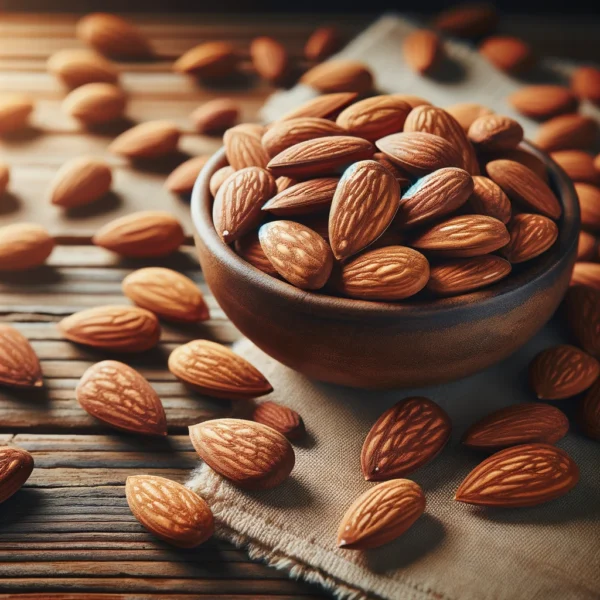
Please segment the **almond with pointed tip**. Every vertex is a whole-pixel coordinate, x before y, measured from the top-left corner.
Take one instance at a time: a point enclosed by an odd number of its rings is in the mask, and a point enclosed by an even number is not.
[[[126,106],[126,97],[123,91],[115,85],[110,83],[89,83],[76,88],[67,95],[62,103],[62,108],[65,113],[87,125],[93,126],[117,120],[123,117]]]
[[[2,93],[0,96],[0,135],[14,132],[25,128],[28,124],[30,116],[34,109],[34,104],[30,97],[24,94],[14,93]]]
[[[31,454],[24,449],[12,447],[4,447],[0,449],[0,503],[4,502],[16,493],[23,485],[32,473],[34,466],[34,460]]]
[[[479,53],[497,68],[507,73],[514,74],[522,73],[530,69],[534,63],[534,56],[531,46],[523,40],[512,36],[490,36],[483,41],[479,47]]]
[[[558,227],[553,221],[541,215],[521,213],[514,216],[508,225],[510,239],[509,243],[500,250],[501,254],[513,264],[521,263],[532,259],[547,251],[555,242],[558,236]]]
[[[467,132],[472,123],[478,118],[484,116],[494,114],[494,111],[488,107],[477,103],[458,103],[445,108],[445,111],[455,118],[461,126],[465,132]]]
[[[187,277],[173,270],[159,267],[148,267],[131,272],[123,281],[122,285],[123,293],[138,306],[147,310],[168,321],[197,323],[209,319],[209,310],[204,299],[203,295],[195,283]]]
[[[558,116],[542,124],[538,129],[534,140],[536,145],[547,152],[569,149],[591,149],[595,144],[599,136],[599,127],[596,121],[592,118],[588,116],[579,114],[567,114]]]
[[[306,71],[300,79],[300,83],[318,90],[322,94],[346,92],[354,92],[360,94],[365,94],[373,89],[373,75],[367,66],[363,63],[359,61],[346,59],[337,59],[322,63]]]
[[[400,186],[401,190],[406,189],[411,186],[411,179],[408,174],[402,168],[395,164],[382,152],[377,152],[373,155],[372,159],[378,162],[392,173]]]
[[[587,393],[581,404],[578,416],[578,421],[580,426],[586,435],[591,438],[600,441],[600,382],[596,382]]]
[[[538,158],[529,152],[521,148],[515,148],[513,149],[505,150],[488,155],[482,156],[482,164],[487,164],[494,160],[501,159],[514,161],[526,167],[546,183],[549,181],[546,165]]]
[[[236,71],[239,61],[239,55],[235,48],[230,43],[222,41],[209,41],[196,46],[184,53],[172,66],[175,71],[203,78],[221,78],[229,76]]]
[[[307,60],[318,62],[322,61],[337,51],[341,44],[340,35],[338,31],[335,27],[329,26],[318,28],[311,34],[306,42],[304,49],[304,55]]]
[[[76,389],[76,397],[82,408],[92,416],[117,429],[134,433],[148,435],[167,436],[166,416],[160,398],[145,378],[136,371],[122,362],[107,360],[95,364],[87,369],[81,378]]]
[[[499,186],[487,177],[481,176],[473,176],[473,191],[467,202],[467,207],[475,213],[489,216],[498,219],[506,225],[510,220],[512,212],[512,208],[509,198]]]
[[[100,82],[114,84],[118,82],[119,72],[116,66],[97,52],[89,49],[72,48],[60,50],[50,56],[47,62],[47,70],[69,88],[75,88],[90,83]]]
[[[42,225],[30,223],[15,223],[0,227],[0,271],[21,271],[41,266],[51,254],[55,245],[54,239]]]
[[[565,172],[574,182],[582,182],[592,184],[600,184],[600,174],[594,165],[594,157],[587,152],[580,150],[561,150],[550,153],[550,156]]]
[[[470,504],[495,507],[518,507],[535,506],[562,496],[574,488],[579,479],[579,470],[576,464],[565,451],[551,445],[534,443],[515,446],[499,451],[485,460],[472,470],[459,487],[454,500]]]
[[[285,47],[280,42],[269,36],[261,36],[252,40],[250,47],[250,56],[254,67],[259,76],[268,81],[275,82],[280,82],[288,75],[290,64],[288,53]]]
[[[280,192],[268,201],[262,208],[262,210],[281,217],[311,213],[320,211],[330,206],[338,185],[339,179],[334,177],[329,178],[318,178],[300,182],[287,188]]]
[[[252,415],[252,419],[256,422],[272,428],[291,440],[296,440],[302,438],[305,433],[305,427],[302,419],[296,411],[286,406],[270,401],[264,401],[257,405]]]
[[[581,100],[588,100],[600,107],[600,69],[593,66],[582,66],[577,68],[572,72],[570,84],[573,91]]]
[[[261,138],[240,125],[226,130],[223,139],[227,159],[229,163],[235,171],[248,167],[257,167],[266,168],[269,161],[269,157],[261,142]]]
[[[480,117],[473,122],[470,127],[468,133],[469,140],[473,143],[478,150],[485,152],[495,151],[515,148],[519,145],[523,138],[523,129],[518,122],[508,117],[501,115],[494,114]]]
[[[190,427],[190,438],[198,454],[212,469],[240,488],[251,490],[263,490],[272,488],[282,483],[289,475],[295,465],[295,456],[294,451],[288,440],[280,433],[271,428],[259,423],[238,419],[214,419]]]
[[[577,262],[574,267],[571,280],[570,285],[583,285],[591,287],[600,291],[600,264],[593,262],[584,262]]]
[[[210,192],[214,198],[222,185],[235,171],[232,167],[228,165],[217,170],[211,177],[209,184]]]
[[[535,119],[543,120],[561,114],[573,112],[577,108],[578,100],[568,88],[557,85],[529,85],[521,88],[511,94],[508,98],[508,102],[519,112],[525,116]]]
[[[424,512],[426,504],[425,496],[420,486],[415,482],[405,479],[394,479],[378,484],[359,496],[347,510],[343,517],[338,529],[337,543],[340,548],[348,550],[364,550],[378,547],[395,539],[407,531]]]
[[[51,184],[50,197],[50,202],[54,205],[64,208],[71,208],[90,204],[105,195],[110,189],[112,182],[112,174],[111,169],[105,161],[92,157],[79,157],[66,162],[59,170]]]
[[[210,157],[210,155],[201,155],[189,159],[181,164],[174,170],[171,173],[166,180],[164,186],[171,192],[179,194],[187,194],[191,192],[198,177],[201,171]]]
[[[402,46],[403,56],[405,61],[412,70],[422,74],[427,74],[434,70],[439,64],[442,58],[443,53],[443,49],[441,41],[439,37],[435,32],[424,29],[420,29],[412,32],[405,38]]]
[[[0,385],[19,388],[39,388],[43,386],[42,372],[39,360],[28,339],[12,326],[5,324],[0,324]]]
[[[593,356],[600,357],[600,290],[581,285],[576,285],[569,288],[565,298],[565,311],[569,328],[577,343],[587,352]]]
[[[234,126],[240,115],[240,107],[237,101],[229,98],[217,98],[203,104],[191,113],[190,118],[194,125],[197,132],[203,134],[219,133],[229,128]]]
[[[282,121],[297,118],[309,117],[324,118],[335,118],[338,112],[353,102],[357,96],[357,92],[336,92],[338,93],[322,94],[309,100],[285,114],[278,121]]]
[[[155,159],[176,152],[181,132],[176,125],[168,121],[149,121],[135,126],[121,134],[110,143],[109,150],[114,153],[132,159]]]
[[[264,252],[261,245],[256,231],[252,231],[235,241],[234,246],[236,253],[253,266],[263,272],[275,277],[279,277],[279,274]]]

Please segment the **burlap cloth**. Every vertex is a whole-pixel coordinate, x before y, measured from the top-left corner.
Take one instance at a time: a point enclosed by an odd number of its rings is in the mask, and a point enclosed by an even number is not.
[[[296,409],[304,418],[308,433],[306,441],[296,445],[296,465],[289,480],[271,492],[241,492],[203,464],[187,484],[207,499],[217,520],[217,535],[247,549],[250,555],[300,578],[320,583],[341,598],[379,597],[402,600],[560,600],[600,598],[600,446],[574,431],[559,443],[581,467],[581,482],[569,495],[545,505],[524,509],[480,509],[455,502],[452,497],[460,481],[483,457],[460,447],[459,438],[468,425],[494,409],[533,399],[526,383],[526,366],[536,352],[561,339],[559,332],[549,326],[515,355],[488,371],[454,383],[425,389],[382,392],[359,391],[311,381],[271,359],[246,340],[235,348],[266,375],[276,390],[268,398]],[[442,455],[410,476],[424,488],[428,502],[425,514],[400,539],[378,549],[362,552],[336,549],[336,533],[341,516],[357,496],[373,485],[362,480],[359,454],[368,429],[384,410],[404,397],[415,394],[426,395],[442,405],[453,421],[453,435]],[[507,92],[518,85],[479,59],[468,47],[452,43],[447,48],[452,58],[460,61],[460,79],[434,83],[414,75],[404,67],[399,55],[401,39],[411,25],[389,16],[376,23],[341,54],[367,61],[375,71],[381,91],[420,94],[442,106],[461,101],[479,101],[510,114],[504,102]],[[298,88],[274,98],[265,111],[272,118],[310,91]]]

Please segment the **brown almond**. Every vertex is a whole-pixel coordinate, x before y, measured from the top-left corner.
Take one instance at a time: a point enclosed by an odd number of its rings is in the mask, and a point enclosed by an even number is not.
[[[119,77],[119,72],[115,65],[95,51],[86,49],[62,49],[50,56],[47,62],[47,70],[69,88],[75,88],[90,83],[104,83],[117,84]]]
[[[239,117],[241,111],[238,102],[232,99],[226,98],[217,98],[203,104],[191,113],[190,117],[194,125],[197,132],[203,134],[220,133],[234,126]]]
[[[281,176],[283,177],[278,177],[275,181],[277,189],[278,194],[284,191],[297,184],[297,180],[287,177]]]
[[[91,157],[81,157],[70,160],[60,168],[51,184],[50,195],[50,203],[65,208],[71,208],[90,204],[105,195],[110,189],[112,182],[112,175],[110,167],[104,161]]]
[[[477,103],[459,103],[445,108],[445,111],[455,118],[461,126],[465,132],[468,132],[469,128],[474,121],[480,117],[494,114],[494,111],[490,108]]]
[[[587,393],[583,400],[579,411],[578,420],[580,427],[586,435],[592,439],[600,440],[600,383],[596,382]]]
[[[255,133],[240,125],[226,130],[223,139],[227,159],[229,163],[235,171],[248,167],[255,167],[266,168],[269,161],[269,157],[261,142],[261,137]]]
[[[301,439],[305,433],[305,427],[302,419],[296,411],[286,406],[270,401],[264,401],[257,405],[252,415],[252,419],[256,422],[272,428],[291,440]]]
[[[29,223],[16,223],[0,227],[0,271],[20,271],[38,267],[44,263],[54,248],[55,242],[46,229],[40,225]]]
[[[364,94],[370,91],[373,87],[373,76],[370,70],[361,62],[354,60],[338,59],[329,61],[320,64],[308,70],[300,79],[300,83],[311,87],[324,94],[346,92],[354,92],[358,94]]]
[[[14,132],[25,128],[28,124],[30,116],[34,109],[33,101],[27,96],[23,94],[11,93],[2,93],[0,96],[0,135]]]
[[[600,153],[598,154],[597,154],[594,160],[594,165],[599,174],[600,174]]]
[[[176,152],[181,132],[176,125],[168,121],[149,121],[135,126],[121,134],[110,144],[109,151],[132,159],[155,159]]]
[[[253,266],[261,271],[275,277],[279,277],[279,274],[265,254],[260,243],[257,232],[253,231],[236,240],[234,246],[237,254]]]
[[[515,148],[513,149],[505,150],[487,155],[483,157],[483,162],[485,163],[500,159],[513,161],[521,164],[529,169],[536,175],[546,183],[549,181],[547,167],[541,160],[529,152],[520,148]]]
[[[588,149],[592,147],[598,138],[599,127],[594,119],[587,116],[575,114],[557,116],[543,124],[539,127],[534,140],[537,146],[547,152],[569,149]]]
[[[435,32],[424,29],[412,31],[404,40],[402,47],[404,60],[413,71],[422,74],[427,74],[433,71],[439,64],[441,60],[443,52],[443,48],[440,38]]]
[[[600,105],[600,69],[592,66],[583,66],[574,70],[571,76],[571,88],[575,95],[582,100],[588,100],[596,105]]]
[[[267,36],[263,36],[253,39],[250,45],[250,56],[254,67],[259,76],[267,81],[276,82],[282,81],[288,74],[290,66],[288,53],[286,49],[279,41]]]
[[[322,27],[318,28],[311,34],[306,42],[304,49],[304,55],[306,59],[310,61],[321,62],[330,56],[341,47],[341,37],[336,27]]]
[[[558,236],[558,228],[554,222],[546,217],[536,214],[519,213],[513,217],[507,227],[510,235],[510,242],[500,250],[502,255],[513,264],[524,262],[533,259],[548,250],[555,242]]]
[[[480,117],[473,122],[468,131],[468,137],[475,147],[484,152],[503,150],[517,147],[523,139],[523,130],[520,124],[516,121],[508,117],[494,114]]]
[[[565,298],[565,311],[570,330],[578,345],[588,353],[597,358],[600,357],[600,290],[585,285],[575,285],[569,288]]]
[[[13,447],[4,447],[0,449],[0,503],[5,501],[16,493],[23,485],[32,473],[34,466],[34,460],[31,454],[25,450]]]
[[[0,161],[0,197],[4,194],[9,184],[10,178],[10,169],[8,165]]]
[[[496,9],[493,4],[485,2],[467,2],[450,7],[438,15],[434,21],[434,27],[446,34],[458,37],[469,38],[477,38],[486,35],[496,28],[498,20],[498,15]]]
[[[597,254],[598,246],[598,241],[595,236],[585,231],[580,231],[578,241],[578,247],[576,261],[587,261],[592,259]]]
[[[215,197],[218,191],[222,185],[235,171],[232,167],[228,165],[217,170],[211,177],[209,184],[211,194]]]
[[[281,217],[306,214],[316,212],[324,209],[330,206],[334,197],[339,180],[338,178],[319,178],[301,182],[291,186],[280,192],[266,203],[262,208],[262,210]]]
[[[178,72],[209,79],[227,77],[236,71],[239,61],[239,56],[236,50],[230,43],[221,41],[209,41],[194,47],[183,54],[173,65],[173,69]]]
[[[12,326],[5,324],[0,324],[0,385],[19,388],[39,388],[43,386],[42,372],[39,360],[28,339]]]
[[[339,92],[337,93],[323,94],[309,100],[298,107],[291,110],[278,120],[282,121],[297,118],[309,117],[324,118],[333,118],[346,106],[352,103],[357,96],[357,92]]]
[[[166,189],[177,194],[187,194],[191,192],[200,173],[209,159],[211,155],[201,155],[189,159],[178,166],[167,178],[164,185]]]
[[[473,191],[468,200],[468,207],[475,213],[489,216],[497,219],[506,224],[510,221],[512,209],[510,201],[506,195],[499,186],[490,179],[483,176],[473,176]]]
[[[62,104],[62,108],[65,113],[87,125],[97,125],[117,120],[122,118],[126,107],[126,97],[124,92],[114,84],[106,83],[88,83],[75,89],[68,94]]]
[[[600,174],[594,165],[594,157],[590,154],[581,150],[563,150],[553,152],[549,155],[557,163],[574,182],[581,182],[593,184],[600,184]]]
[[[573,112],[577,107],[578,103],[577,99],[574,95],[568,88],[557,85],[529,85],[521,88],[508,97],[508,101],[517,111],[525,116],[535,119],[544,120],[561,114]]]
[[[401,190],[410,187],[411,183],[411,177],[400,167],[392,162],[383,152],[377,152],[373,155],[372,159],[376,161],[392,173],[400,185]]]
[[[571,280],[571,285],[584,285],[600,290],[600,264],[593,262],[577,262],[574,267]]]
[[[600,188],[587,183],[575,183],[574,185],[577,195],[581,212],[581,223],[584,228],[594,231],[600,231]]]
[[[391,94],[395,98],[401,100],[407,103],[411,108],[415,108],[419,106],[426,105],[431,106],[432,103],[420,96],[413,95],[409,94]]]
[[[534,57],[532,49],[530,45],[522,39],[511,36],[490,36],[483,41],[479,47],[479,53],[497,68],[509,74],[520,74],[530,69],[534,63]]]

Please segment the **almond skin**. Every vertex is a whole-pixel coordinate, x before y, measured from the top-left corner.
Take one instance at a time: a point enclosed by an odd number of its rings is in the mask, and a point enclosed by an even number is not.
[[[304,49],[304,55],[307,60],[311,61],[320,62],[329,57],[341,47],[341,41],[339,31],[334,27],[319,27],[311,34],[306,42]]]
[[[59,329],[66,339],[84,345],[117,352],[132,353],[142,352],[154,347],[159,341],[161,330],[156,316],[147,310],[131,306],[99,306],[75,313],[59,322]]]
[[[398,210],[400,199],[400,189],[397,180],[387,169],[375,161],[368,160],[355,163],[345,171],[335,191],[329,215],[329,239],[334,256],[339,260],[348,258],[366,247],[380,236],[391,223]]]
[[[33,101],[27,96],[23,94],[11,93],[2,93],[0,96],[0,135],[11,133],[25,128],[28,124],[30,116],[34,109]]]
[[[47,61],[47,70],[69,88],[75,88],[86,84],[99,82],[104,83],[117,84],[119,77],[119,72],[115,65],[95,51],[86,49],[63,49],[53,54]]]
[[[574,182],[581,182],[593,184],[600,184],[600,172],[595,168],[593,156],[586,152],[579,150],[562,150],[560,151],[552,152],[550,156],[565,172]]]
[[[517,147],[523,139],[523,130],[520,124],[516,121],[508,117],[494,114],[480,117],[473,122],[468,131],[468,137],[475,147],[484,152],[509,149]]]
[[[27,338],[10,325],[0,324],[0,385],[18,388],[39,388],[43,386],[42,373],[39,360]]]
[[[323,94],[346,92],[354,92],[358,94],[365,94],[373,89],[373,76],[371,72],[363,63],[353,60],[340,59],[338,60],[331,60],[316,66],[308,70],[300,79],[300,83],[313,88]]]
[[[278,194],[297,184],[297,180],[287,177],[281,176],[283,177],[277,177],[275,181],[277,189]]]
[[[578,197],[581,213],[581,223],[584,228],[593,231],[600,231],[600,188],[586,183],[575,183],[574,187]]]
[[[546,183],[549,181],[547,169],[544,163],[534,155],[520,148],[514,148],[516,149],[505,150],[487,155],[483,156],[483,162],[488,164],[494,160],[501,159],[514,161],[528,168],[536,175]]]
[[[329,278],[333,265],[333,255],[327,242],[318,234],[302,224],[291,221],[273,221],[262,226],[259,232],[259,238],[263,251],[274,267],[283,278],[300,289],[313,290],[322,288]]]
[[[95,364],[86,370],[76,388],[76,397],[82,408],[92,416],[119,430],[140,434],[162,436],[167,436],[167,426],[165,413],[160,398],[145,378],[136,371],[122,362],[108,360]]]
[[[426,501],[423,491],[417,483],[406,479],[394,479],[376,485],[365,492],[349,507],[343,517],[338,530],[337,545],[341,548],[351,550],[363,550],[378,547],[395,539],[408,530],[423,513],[425,509]]]
[[[436,404],[427,398],[419,397],[409,397],[399,402],[383,413],[370,430],[364,442],[361,454],[361,468],[366,481],[382,481],[404,476],[416,470],[437,456],[449,439],[451,431],[451,423],[447,414]]]
[[[178,127],[169,121],[150,121],[135,126],[118,136],[108,147],[111,152],[133,159],[157,159],[176,151],[181,133]]]
[[[194,340],[173,350],[168,361],[169,370],[177,377],[201,393],[212,397],[230,399],[246,399],[258,397],[269,393],[274,389],[261,373],[247,361],[223,345],[206,340]]]
[[[511,264],[502,258],[494,255],[485,255],[475,257],[454,259],[432,267],[427,285],[427,289],[437,295],[446,296],[469,293],[492,284],[508,276],[511,271]]]
[[[110,189],[112,182],[112,173],[110,168],[104,161],[91,157],[81,157],[70,160],[59,169],[51,185],[50,202],[54,205],[66,208],[70,208],[90,204],[105,195]]]
[[[548,185],[544,182],[532,171],[518,162],[501,159],[487,163],[486,170],[488,175],[506,194],[511,200],[520,204],[527,209],[540,213],[545,216],[556,220],[562,215],[562,209],[560,203]]]
[[[185,548],[193,548],[210,538],[214,532],[214,519],[208,504],[199,496],[179,483],[161,477],[148,475],[128,476],[126,483],[126,497],[131,511],[136,518],[145,528],[158,537],[175,546]]]
[[[495,411],[473,424],[463,436],[462,443],[469,448],[487,451],[496,451],[504,448],[521,444],[537,443],[554,444],[564,437],[567,433],[569,428],[569,421],[563,412],[557,408],[543,403],[525,403],[511,406]]]
[[[77,88],[69,93],[62,103],[62,108],[65,113],[89,126],[97,125],[117,120],[123,117],[126,105],[126,97],[124,92],[114,84],[106,83],[88,83]]]
[[[235,171],[232,166],[225,166],[220,169],[213,174],[210,180],[209,184],[210,192],[214,198],[222,185]]]
[[[146,258],[166,256],[176,251],[186,241],[182,226],[176,218],[169,213],[161,211],[140,211],[114,220],[103,226],[92,238],[94,244],[116,253],[122,256],[136,258]]]
[[[291,186],[280,192],[266,203],[262,208],[262,210],[281,217],[292,215],[305,214],[319,211],[330,206],[340,179],[331,177],[333,178],[320,178],[304,181]]]
[[[600,69],[590,66],[583,66],[574,70],[571,77],[571,88],[575,95],[584,100],[588,100],[596,105],[600,105]]]
[[[600,290],[600,264],[592,262],[577,262],[574,267],[570,285],[584,285]]]
[[[592,439],[600,440],[600,385],[597,381],[590,389],[583,400],[579,412],[578,419],[580,427],[586,435]]]
[[[209,319],[209,311],[201,292],[192,280],[177,272],[170,269],[157,267],[149,267],[134,271],[124,279],[122,285],[123,293],[138,306],[147,310],[166,320],[178,322],[200,322]]]
[[[543,351],[536,356],[530,364],[529,373],[531,386],[539,399],[544,400],[559,400],[575,396],[589,388],[597,378],[600,373],[600,365],[596,359],[575,347],[568,345],[559,345]]]
[[[411,184],[411,180],[408,174],[402,170],[399,166],[395,164],[382,152],[377,152],[373,155],[372,159],[378,162],[392,173],[400,185],[401,189],[407,189]]]
[[[178,166],[169,176],[166,180],[164,186],[171,192],[179,194],[187,194],[191,192],[200,173],[206,163],[210,157],[209,155],[202,155],[191,158]]]
[[[569,328],[577,343],[588,353],[596,357],[600,357],[600,290],[582,285],[576,285],[569,288],[565,298],[565,311]]]
[[[338,93],[323,94],[309,100],[303,104],[291,110],[278,120],[282,121],[297,118],[306,117],[329,118],[334,118],[337,113],[354,101],[357,96],[357,92],[336,92]]]
[[[296,440],[302,438],[305,433],[305,427],[302,419],[298,413],[290,408],[271,401],[265,401],[256,406],[252,416],[252,420],[272,428],[291,440]]]
[[[4,163],[0,161],[0,196],[5,192],[9,184],[10,178],[10,168]]]
[[[261,245],[256,231],[253,231],[236,240],[234,246],[237,254],[253,266],[263,272],[275,277],[279,277],[279,274],[265,254]]]
[[[13,447],[4,447],[0,449],[0,503],[5,501],[16,493],[23,485],[32,473],[34,465],[34,460],[31,454],[25,450]]]
[[[473,192],[468,200],[468,207],[475,213],[489,216],[497,219],[506,224],[510,221],[512,210],[510,201],[501,188],[489,178],[482,176],[473,176]]]
[[[561,114],[573,112],[577,107],[578,103],[577,99],[569,89],[558,85],[533,85],[526,86],[513,93],[508,97],[508,101],[517,111],[525,116],[535,119],[544,120]]]
[[[425,105],[429,106],[433,105],[429,101],[419,96],[408,94],[391,94],[395,98],[401,100],[405,102],[411,106],[411,108],[416,108],[416,107]]]
[[[16,223],[0,227],[0,271],[21,271],[41,266],[51,254],[55,244],[54,240],[43,226],[30,223]]]
[[[234,126],[239,117],[241,111],[238,103],[232,99],[224,98],[218,98],[205,103],[192,112],[190,116],[197,132],[203,134],[219,133],[229,128]]]
[[[479,47],[479,53],[483,56],[497,68],[509,74],[517,74],[522,73],[530,69],[534,63],[534,59],[533,52],[529,44],[518,38],[510,36],[492,36],[485,39]]]
[[[175,71],[203,78],[221,78],[229,76],[236,71],[239,61],[239,57],[235,48],[227,42],[219,41],[211,41],[199,45],[189,50],[185,53],[174,63],[173,68]]]
[[[432,31],[424,29],[412,31],[405,39],[402,46],[404,60],[413,71],[422,74],[426,74],[432,72],[439,64],[441,60],[443,52],[441,41],[438,35]]]
[[[494,111],[487,107],[477,103],[459,103],[445,108],[445,111],[456,119],[466,133],[469,129],[469,128],[474,121],[480,117],[494,114]]]
[[[269,158],[268,154],[262,145],[260,136],[256,135],[240,125],[227,130],[223,138],[227,159],[229,163],[235,171],[248,167],[255,167],[266,168]]]
[[[558,236],[558,228],[553,221],[541,215],[521,213],[514,216],[508,226],[510,241],[501,251],[502,255],[513,264],[521,263],[533,259],[548,250],[555,242]]]
[[[203,460],[215,471],[239,487],[248,490],[263,490],[273,488],[286,480],[294,466],[295,460],[294,450],[287,439],[280,433],[262,424],[239,419],[214,419],[190,427],[190,437],[195,449]]]
[[[440,13],[434,21],[434,27],[448,35],[465,38],[477,38],[486,35],[496,27],[498,20],[498,15],[495,8],[492,4],[484,2],[467,2],[452,7]]]
[[[598,247],[598,241],[595,236],[585,231],[581,231],[579,234],[577,255],[576,260],[579,261],[589,261],[596,255]]]
[[[259,76],[267,81],[276,82],[282,81],[288,74],[290,66],[288,53],[286,49],[279,41],[267,36],[261,36],[252,40],[250,47],[250,56],[254,67]]]
[[[598,137],[599,128],[595,120],[587,116],[576,114],[558,116],[546,122],[539,127],[534,141],[538,147],[547,152],[568,149],[589,149],[593,147]]]

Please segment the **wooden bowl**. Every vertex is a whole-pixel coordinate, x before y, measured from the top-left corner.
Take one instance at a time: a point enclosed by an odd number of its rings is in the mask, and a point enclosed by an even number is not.
[[[561,200],[564,211],[557,242],[550,251],[513,272],[507,279],[481,291],[452,298],[384,303],[341,298],[302,290],[266,274],[247,263],[219,239],[212,222],[212,200],[208,185],[212,174],[226,164],[224,149],[217,152],[200,173],[192,194],[192,212],[197,250],[205,278],[220,306],[239,330],[265,352],[282,363],[314,379],[361,388],[386,388],[422,386],[455,380],[474,373],[502,360],[523,345],[550,319],[566,292],[576,255],[580,222],[578,201],[572,185],[562,170],[546,155],[525,142],[524,147],[547,165],[551,184]]]

